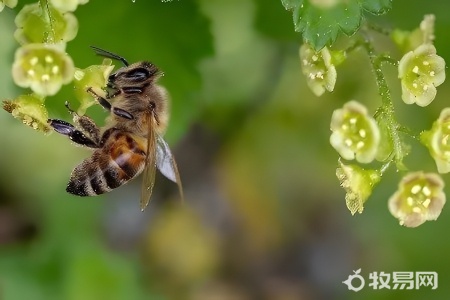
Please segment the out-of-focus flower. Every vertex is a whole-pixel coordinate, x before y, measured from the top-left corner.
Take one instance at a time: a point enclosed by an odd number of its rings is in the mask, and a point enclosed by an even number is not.
[[[420,138],[422,143],[429,149],[431,155],[435,161],[439,173],[446,173],[450,172],[450,108],[446,108],[441,111],[439,118],[433,123],[432,127],[429,131],[425,131],[421,134]]]
[[[76,68],[74,75],[75,94],[80,103],[78,110],[78,114],[83,115],[87,108],[97,103],[93,98],[86,90],[88,87],[92,87],[95,91],[100,90],[106,86],[107,80],[109,75],[114,67],[111,63],[111,59],[105,59],[102,65],[94,65],[90,66],[85,69],[80,69]]]
[[[78,30],[78,22],[75,16],[70,13],[62,13],[50,5],[44,8],[41,7],[38,2],[30,5],[25,5],[16,17],[15,22],[17,29],[14,34],[14,36],[19,43],[23,45],[31,43],[64,43],[74,39]]]
[[[57,93],[63,84],[67,84],[72,80],[75,69],[72,59],[63,51],[63,47],[60,45],[28,44],[19,48],[15,54],[15,60],[13,64],[12,71],[14,82],[18,85],[25,88],[29,87],[37,94],[44,96],[53,95]]]
[[[438,174],[431,173],[415,172],[407,175],[400,181],[398,190],[391,196],[388,203],[389,209],[392,215],[399,220],[400,224],[409,227],[416,227],[429,220],[436,220],[439,216],[446,201],[446,197],[443,191],[444,183]]]
[[[366,201],[371,194],[374,187],[381,179],[381,173],[376,170],[366,170],[356,165],[346,165],[340,162],[340,167],[337,168],[336,175],[342,187],[346,190],[346,194],[345,198],[347,207],[353,216],[357,212],[362,213],[364,207],[363,206]]]
[[[345,104],[342,109],[338,109],[333,112],[330,126],[332,131],[330,139],[330,143],[343,158],[347,160],[352,160],[356,158],[357,161],[363,163],[370,163],[375,158],[380,141],[380,132],[376,122],[368,113],[366,107],[356,101],[350,101]]]
[[[201,226],[197,216],[184,208],[177,207],[170,210],[162,211],[158,218],[155,219],[144,243],[146,258],[151,260],[151,269],[161,269],[167,276],[178,284],[190,283],[190,285],[204,280],[209,277],[218,264],[217,250],[217,241],[213,231]]]
[[[445,63],[444,59],[436,54],[436,50],[434,46],[430,44],[424,44],[404,55],[400,61],[398,68],[399,73],[398,77],[401,79],[402,93],[402,98],[405,103],[410,104],[415,103],[420,106],[426,106],[434,100],[437,92],[436,87],[443,83],[445,79]]]
[[[50,0],[50,2],[54,7],[60,11],[64,12],[71,11],[75,11],[78,5],[80,5],[85,4],[89,2],[89,0]]]
[[[12,114],[16,118],[20,120],[25,124],[37,130],[47,133],[51,130],[47,122],[48,118],[48,114],[46,109],[43,103],[44,99],[34,94],[28,95],[21,95],[16,99],[12,101],[8,100],[3,100],[3,109]]]
[[[424,18],[420,24],[420,27],[411,32],[398,29],[396,29],[392,32],[391,37],[392,39],[402,51],[404,54],[417,48],[423,44],[432,44],[435,37],[434,32],[435,16],[431,14],[423,16]]]
[[[6,6],[10,8],[14,8],[17,5],[18,1],[19,0],[0,0],[0,13],[4,8]]]
[[[321,96],[326,90],[330,92],[334,90],[337,76],[336,69],[333,63],[331,54],[327,47],[325,47],[317,53],[311,46],[305,43],[300,47],[299,54],[303,73],[306,77],[308,86],[316,96]]]

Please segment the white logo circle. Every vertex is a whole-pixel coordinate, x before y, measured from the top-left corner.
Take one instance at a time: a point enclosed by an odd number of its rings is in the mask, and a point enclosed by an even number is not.
[[[364,286],[365,285],[365,281],[363,277],[360,275],[359,274],[361,270],[362,269],[357,269],[359,270],[353,271],[355,275],[349,275],[349,277],[344,281],[342,283],[346,284],[348,288],[348,290],[351,290],[357,292],[361,290]],[[360,282],[359,286],[354,286],[353,284],[353,280],[356,279],[360,281]]]

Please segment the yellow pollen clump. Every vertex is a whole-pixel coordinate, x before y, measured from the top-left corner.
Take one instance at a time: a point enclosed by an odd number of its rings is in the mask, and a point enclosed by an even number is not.
[[[52,56],[48,55],[46,55],[45,58],[45,62],[49,63],[53,63],[54,60],[53,60]]]
[[[411,189],[411,193],[414,194],[418,194],[422,189],[422,187],[418,184],[414,185]]]
[[[359,131],[359,135],[363,138],[367,137],[366,136],[366,131],[364,129],[360,129]]]
[[[423,194],[428,197],[431,195],[431,191],[428,186],[424,186],[422,189]]]
[[[30,59],[30,63],[32,66],[36,65],[38,61],[38,57],[34,56],[36,57],[34,57]]]

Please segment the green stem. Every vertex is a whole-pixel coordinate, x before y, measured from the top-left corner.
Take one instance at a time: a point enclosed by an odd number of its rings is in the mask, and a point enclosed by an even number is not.
[[[43,18],[44,18],[48,21],[49,27],[49,32],[46,32],[46,34],[44,37],[44,43],[55,43],[55,33],[53,23],[53,19],[52,17],[48,0],[39,0],[39,3],[41,7],[42,11]]]
[[[377,55],[373,45],[369,39],[365,37],[363,44],[364,47],[368,53],[371,65],[374,72],[378,88],[378,92],[382,100],[382,105],[376,112],[375,116],[379,122],[387,122],[387,126],[393,145],[393,155],[392,160],[394,160],[398,168],[402,168],[402,161],[405,154],[399,133],[400,126],[395,118],[395,112],[393,103],[391,98],[391,94],[386,79],[382,70],[382,62],[388,62],[397,65],[396,61],[392,59],[387,55]]]

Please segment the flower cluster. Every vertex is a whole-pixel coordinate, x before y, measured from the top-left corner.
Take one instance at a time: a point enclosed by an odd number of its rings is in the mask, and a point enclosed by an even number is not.
[[[75,76],[76,93],[81,103],[79,111],[83,112],[93,103],[92,96],[89,100],[84,89],[88,86],[101,88],[105,86],[107,77],[112,70],[111,61],[108,65],[92,66],[84,70],[76,69],[71,58],[65,51],[66,43],[74,39],[78,30],[78,21],[72,13],[80,4],[85,4],[89,0],[42,0],[37,3],[24,5],[16,17],[15,22],[17,28],[14,35],[21,47],[16,50],[14,62],[12,68],[12,77],[18,86],[31,89],[33,94],[20,96],[13,100],[3,100],[3,108],[24,123],[37,130],[48,132],[49,128],[47,124],[48,114],[44,104],[45,97],[55,95],[63,85],[68,84],[73,81]],[[5,0],[0,2],[0,11],[5,6],[13,7],[17,4],[17,0]]]
[[[330,126],[331,130],[330,143],[344,160],[355,160],[362,164],[372,163],[375,159],[384,164],[378,169],[366,169],[354,164],[345,164],[340,160],[335,174],[346,192],[346,205],[352,214],[363,212],[364,204],[371,194],[373,189],[381,179],[382,174],[388,169],[391,164],[395,164],[398,170],[407,170],[402,159],[409,154],[410,146],[404,142],[403,135],[412,135],[410,130],[396,121],[388,87],[381,69],[381,62],[397,63],[387,55],[379,55],[370,59],[376,75],[380,95],[383,99],[382,105],[377,110],[374,118],[369,114],[365,106],[355,101],[348,102],[341,108],[333,112]],[[404,55],[398,63],[398,75],[402,89],[402,100],[407,104],[415,103],[422,107],[429,105],[436,98],[437,88],[445,79],[445,60],[437,54],[434,44],[434,15],[426,15],[418,29],[412,32],[395,31],[392,36],[401,49],[406,50]],[[416,227],[428,220],[434,220],[438,218],[446,200],[443,190],[444,183],[437,173],[409,172],[401,181],[397,190],[389,200],[389,209],[392,215],[399,220],[402,225],[409,227]],[[450,173],[450,108],[446,108],[429,131],[424,131],[420,136],[420,140],[429,150],[435,161],[439,173]],[[336,72],[327,48],[318,53],[304,45],[300,51],[304,72],[307,76],[309,86],[318,96],[326,90],[333,91],[325,74],[332,74],[334,79]],[[375,51],[370,42],[365,42],[364,46],[371,54]]]

